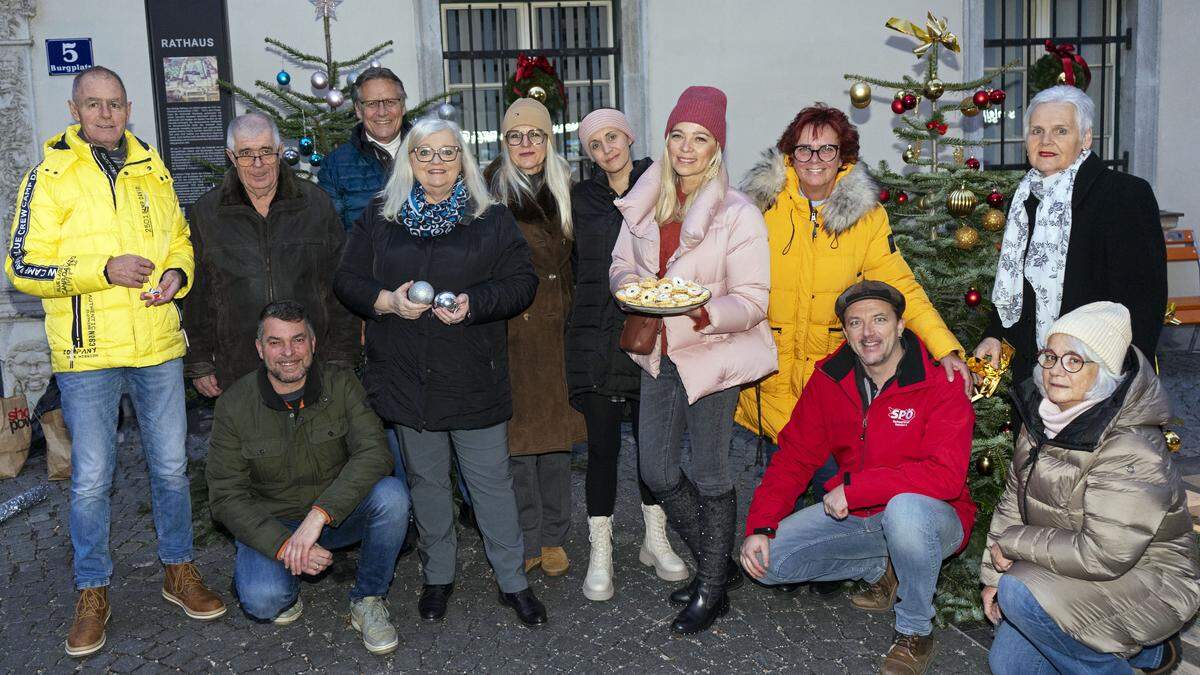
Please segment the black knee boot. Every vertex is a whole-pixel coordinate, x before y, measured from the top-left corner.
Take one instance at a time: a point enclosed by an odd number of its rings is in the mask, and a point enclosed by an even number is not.
[[[700,497],[700,527],[697,545],[698,560],[697,583],[689,604],[681,611],[672,624],[672,631],[687,634],[703,631],[710,627],[717,617],[727,613],[729,606],[726,590],[728,562],[735,535],[737,505],[735,492],[731,490],[725,494],[714,497]]]
[[[667,514],[671,525],[681,537],[692,554],[694,560],[699,564],[697,533],[699,526],[700,502],[701,498],[695,485],[684,475],[677,486],[665,495],[656,495]],[[689,605],[700,580],[697,574],[685,585],[678,588],[669,595],[669,600],[672,604]],[[733,558],[726,556],[725,590],[730,591],[741,586],[744,579],[740,568]],[[677,506],[686,522],[679,522],[681,518],[673,515]],[[665,500],[673,500],[674,504],[670,507]]]

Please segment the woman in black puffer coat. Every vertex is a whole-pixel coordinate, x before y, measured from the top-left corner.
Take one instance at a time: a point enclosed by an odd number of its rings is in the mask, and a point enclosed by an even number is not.
[[[565,364],[570,403],[584,415],[587,429],[588,458],[585,488],[592,549],[583,594],[592,601],[612,598],[612,521],[617,485],[617,461],[621,443],[621,423],[628,403],[632,403],[633,429],[636,441],[640,370],[618,346],[625,318],[610,293],[608,279],[611,256],[623,219],[613,202],[626,193],[653,161],[648,158],[632,161],[630,147],[635,137],[623,113],[603,107],[584,117],[579,128],[580,143],[600,170],[590,179],[579,183],[572,189],[572,217],[575,235],[572,256],[575,286],[565,339]],[[681,559],[672,551],[665,532],[666,516],[649,489],[638,479],[646,531],[638,560],[654,568],[661,579],[676,581],[686,579],[689,573]]]

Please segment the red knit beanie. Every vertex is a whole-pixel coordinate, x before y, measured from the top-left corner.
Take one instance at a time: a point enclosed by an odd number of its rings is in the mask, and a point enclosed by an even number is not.
[[[702,126],[712,134],[723,150],[726,142],[726,119],[727,97],[723,91],[714,87],[704,86],[690,86],[683,92],[668,119],[664,136],[668,136],[675,125],[681,122],[690,122]]]

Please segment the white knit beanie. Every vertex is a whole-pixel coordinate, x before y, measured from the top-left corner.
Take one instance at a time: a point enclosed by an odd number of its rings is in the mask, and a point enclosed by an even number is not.
[[[1048,336],[1057,333],[1071,336],[1079,340],[1099,356],[1102,365],[1114,375],[1121,375],[1126,353],[1132,340],[1130,313],[1124,305],[1107,301],[1098,301],[1080,307],[1058,318],[1048,331]]]

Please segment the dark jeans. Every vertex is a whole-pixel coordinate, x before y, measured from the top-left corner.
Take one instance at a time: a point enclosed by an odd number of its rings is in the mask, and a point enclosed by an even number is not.
[[[588,517],[605,517],[613,515],[617,490],[618,458],[622,443],[621,427],[626,401],[622,400],[615,401],[609,396],[597,394],[585,394],[580,397],[581,411],[585,420],[587,431],[588,457],[585,490]],[[633,401],[631,407],[632,426],[636,450],[639,446],[639,401]],[[639,470],[638,483],[642,504],[653,505],[657,503],[652,493],[641,478]]]
[[[407,530],[410,506],[408,489],[402,481],[387,475],[377,482],[370,493],[338,527],[325,526],[318,541],[319,546],[331,550],[362,542],[356,581],[350,592],[351,600],[372,596],[385,596],[393,578],[396,561]],[[299,577],[292,575],[275,556],[268,556],[236,540],[235,589],[244,611],[254,619],[271,620],[295,603],[299,592]],[[279,519],[291,531],[300,525],[299,521]]]
[[[733,426],[733,416],[739,393],[738,387],[733,387],[707,395],[689,405],[684,387],[674,363],[665,355],[661,360],[658,379],[642,372],[641,392],[639,464],[642,479],[653,492],[661,494],[674,488],[682,477],[682,438],[685,427],[689,433],[691,452],[691,465],[688,475],[702,497],[715,497],[725,495],[734,489],[728,460]]]
[[[1001,575],[997,596],[1004,618],[997,629],[989,655],[989,666],[996,675],[1020,674],[1025,675],[1130,673],[1131,668],[1146,669],[1158,667],[1162,659],[1163,649],[1162,644],[1146,647],[1128,660],[1116,654],[1098,652],[1076,640],[1060,628],[1021,581],[1009,574]]]

